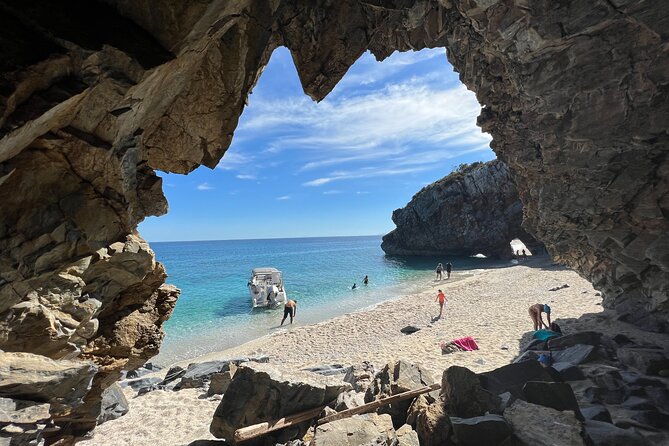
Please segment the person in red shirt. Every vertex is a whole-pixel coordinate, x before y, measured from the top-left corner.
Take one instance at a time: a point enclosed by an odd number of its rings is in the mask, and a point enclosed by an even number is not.
[[[445,296],[442,290],[440,288],[438,291],[437,299],[436,297],[435,301],[438,301],[440,306],[440,312],[438,318],[440,319],[442,316],[444,303],[445,301]]]

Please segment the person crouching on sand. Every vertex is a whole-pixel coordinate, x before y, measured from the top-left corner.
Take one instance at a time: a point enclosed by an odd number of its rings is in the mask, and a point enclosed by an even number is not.
[[[438,318],[440,319],[442,316],[443,312],[443,308],[445,301],[445,296],[442,290],[438,290],[438,294],[436,300],[435,298],[435,302],[438,301],[440,306],[440,312]]]
[[[551,308],[546,304],[540,304],[538,303],[529,307],[529,313],[530,317],[533,321],[534,331],[544,328],[549,329],[551,324]],[[547,324],[544,323],[541,314],[542,312],[546,313],[546,317],[548,322]]]
[[[281,324],[282,326],[288,315],[290,315],[290,321],[291,325],[296,314],[296,312],[297,300],[288,300],[284,307],[284,315]]]

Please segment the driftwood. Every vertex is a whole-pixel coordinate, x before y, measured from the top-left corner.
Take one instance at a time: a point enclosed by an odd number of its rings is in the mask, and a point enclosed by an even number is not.
[[[276,420],[257,424],[241,428],[235,431],[234,438],[236,443],[243,442],[257,437],[262,436],[274,431],[313,419],[319,416],[326,406],[322,406]],[[360,406],[345,410],[335,414],[318,419],[316,424],[319,425],[346,418],[358,414],[367,413],[385,405],[415,397],[422,394],[440,389],[440,384],[434,384],[370,402]]]

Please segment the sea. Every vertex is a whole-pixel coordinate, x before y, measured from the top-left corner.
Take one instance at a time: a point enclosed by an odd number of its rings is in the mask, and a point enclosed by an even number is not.
[[[212,352],[224,350],[289,327],[279,327],[283,313],[282,309],[252,309],[247,283],[254,267],[274,267],[282,271],[287,297],[298,301],[298,307],[294,326],[317,323],[337,316],[371,307],[380,303],[418,292],[434,283],[436,263],[452,262],[455,277],[504,264],[504,262],[475,257],[388,257],[381,249],[381,236],[361,236],[357,237],[339,237],[176,242],[151,242],[157,260],[164,264],[168,273],[168,281],[182,290],[172,316],[164,325],[166,335],[159,355],[151,361],[162,366]],[[362,282],[365,275],[369,276],[369,284],[364,286]]]

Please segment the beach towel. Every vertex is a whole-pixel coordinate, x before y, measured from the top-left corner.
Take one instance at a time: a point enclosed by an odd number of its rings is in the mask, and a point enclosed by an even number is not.
[[[542,329],[543,330],[538,330],[534,332],[533,337],[540,340],[545,341],[549,340],[549,339],[562,336],[561,333],[554,332],[550,330]]]
[[[463,337],[465,338],[456,339],[452,341],[448,342],[441,343],[440,346],[442,350],[442,354],[446,354],[459,351],[471,351],[478,350],[479,348],[475,340],[471,337]]]

